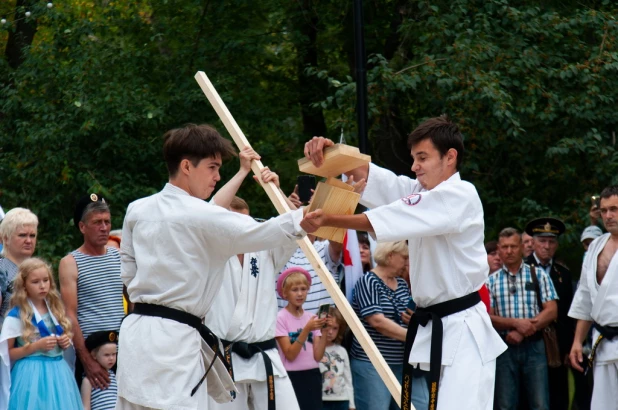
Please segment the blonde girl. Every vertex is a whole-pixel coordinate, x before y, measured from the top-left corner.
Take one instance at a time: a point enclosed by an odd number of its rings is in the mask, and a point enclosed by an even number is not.
[[[281,273],[277,282],[277,290],[280,296],[288,302],[287,306],[278,312],[275,336],[283,364],[291,381],[301,410],[322,410],[322,396],[321,392],[322,378],[318,365],[324,354],[325,348],[325,340],[322,336],[320,329],[326,324],[326,318],[320,319],[303,309],[303,305],[306,299],[311,283],[311,276],[307,271],[299,267],[292,267]]]
[[[4,322],[0,338],[0,357],[2,361],[1,375],[2,385],[0,396],[8,397],[8,410],[54,409],[63,410],[83,409],[80,396],[73,376],[63,357],[62,351],[71,345],[71,323],[67,317],[54,281],[51,267],[44,261],[38,258],[29,258],[21,263],[14,281],[14,292],[10,302],[10,310]],[[13,366],[9,377],[9,366]],[[8,390],[7,381],[11,384]]]

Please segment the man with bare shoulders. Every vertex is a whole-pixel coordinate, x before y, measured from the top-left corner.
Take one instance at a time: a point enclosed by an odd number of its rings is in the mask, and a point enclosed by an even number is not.
[[[59,266],[59,277],[62,299],[68,315],[72,322],[74,334],[73,341],[76,355],[75,370],[76,379],[79,386],[85,373],[94,388],[106,389],[109,384],[109,373],[91,355],[85,345],[85,339],[91,334],[97,331],[119,331],[121,322],[124,316],[123,299],[123,286],[120,274],[120,254],[117,248],[107,246],[111,225],[111,219],[109,207],[103,198],[94,193],[83,197],[78,201],[74,214],[74,223],[84,237],[84,243],[61,260]]]
[[[572,367],[582,372],[590,365],[594,373],[594,385],[591,406],[592,410],[618,409],[618,258],[617,254],[618,244],[618,184],[604,189],[601,194],[600,207],[603,224],[608,232],[594,240],[590,245],[583,264],[580,282],[568,315],[577,320],[574,342],[569,356]],[[589,358],[583,357],[582,344],[591,326],[593,327],[593,347]]]

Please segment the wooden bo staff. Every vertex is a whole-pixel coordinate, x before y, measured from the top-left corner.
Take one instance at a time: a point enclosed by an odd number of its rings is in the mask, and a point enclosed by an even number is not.
[[[353,310],[349,303],[308,238],[304,238],[296,241],[306,256],[339,310],[389,390],[396,402],[401,406],[401,385],[380,353]],[[251,146],[214,87],[204,72],[198,71],[194,77],[236,144],[241,151],[246,146]],[[282,194],[273,182],[265,184],[260,178],[260,183],[280,215],[291,211]],[[250,163],[252,171],[259,177],[264,166],[260,161],[254,160]],[[416,410],[412,405],[410,410]]]

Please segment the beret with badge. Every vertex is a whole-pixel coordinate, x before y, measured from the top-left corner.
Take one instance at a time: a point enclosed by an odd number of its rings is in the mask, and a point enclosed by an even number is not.
[[[564,233],[566,228],[564,223],[560,220],[555,218],[547,217],[539,218],[529,221],[525,228],[525,232],[529,235],[534,236],[557,237]]]
[[[118,333],[115,331],[98,331],[91,334],[86,338],[85,343],[87,350],[91,351],[103,345],[111,343],[118,344]]]
[[[104,198],[94,193],[81,197],[77,202],[74,212],[73,221],[75,226],[79,229],[79,223],[82,219],[85,210],[88,205],[94,202],[100,202],[104,203],[106,202]]]

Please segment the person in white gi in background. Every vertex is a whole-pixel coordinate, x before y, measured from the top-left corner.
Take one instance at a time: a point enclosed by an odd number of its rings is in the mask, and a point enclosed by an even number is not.
[[[160,193],[136,201],[129,205],[124,222],[121,248],[122,260],[122,276],[131,302],[135,303],[134,313],[126,317],[121,326],[117,375],[119,396],[116,408],[120,410],[149,408],[183,410],[207,408],[208,394],[219,402],[230,401],[234,385],[222,361],[213,358],[220,345],[202,323],[221,287],[225,265],[233,255],[284,246],[305,235],[300,224],[304,210],[292,211],[260,224],[248,217],[205,202],[220,179],[219,172],[223,160],[235,155],[232,144],[210,126],[190,124],[167,132],[164,137],[163,153],[169,174],[169,182]],[[209,369],[204,387],[205,370]]]
[[[268,409],[272,407],[281,410],[298,410],[299,408],[292,385],[280,358],[274,337],[277,317],[277,303],[275,287],[276,278],[282,268],[296,249],[297,244],[291,241],[281,247],[269,250],[240,254],[229,259],[225,266],[223,284],[204,320],[205,324],[221,339],[235,344],[226,348],[226,355],[231,355],[233,371],[237,392],[235,400],[229,403],[218,403],[210,397],[208,410],[223,410]],[[250,215],[249,206],[242,198],[233,197],[250,171],[251,159],[244,150],[240,152],[241,166],[236,176],[217,192],[212,201],[217,205],[245,215]],[[271,363],[275,397],[269,402],[269,381],[262,353],[253,351],[251,358],[243,358],[235,352],[227,350],[240,347],[247,348],[246,343],[262,350],[268,357]],[[264,182],[274,182],[279,188],[279,179],[276,173],[266,170],[261,174]],[[288,201],[290,209],[296,209],[295,205]]]
[[[416,180],[394,174],[371,163],[346,173],[356,181],[367,183],[360,202],[371,209],[364,214],[347,216],[326,215],[320,210],[309,213],[303,219],[313,227],[307,228],[309,233],[321,226],[339,227],[375,233],[378,242],[408,240],[412,297],[418,306],[410,322],[406,350],[411,353],[404,358],[404,375],[402,389],[402,409],[410,409],[411,381],[411,365],[430,371],[430,409],[445,410],[449,409],[492,410],[496,359],[507,348],[492,326],[487,311],[477,293],[489,275],[484,244],[484,225],[482,204],[474,186],[462,180],[458,172],[463,152],[463,141],[457,125],[442,116],[424,121],[410,134],[408,142],[413,160],[412,171],[416,173]],[[305,156],[318,166],[324,162],[323,150],[334,143],[322,137],[315,137],[305,145]],[[430,361],[430,347],[434,357]],[[440,339],[443,327],[443,344]]]
[[[618,238],[618,184],[606,188],[601,192],[600,207],[603,224],[608,232],[594,240],[589,247],[583,263],[580,281],[568,314],[572,318],[577,319],[575,337],[569,357],[572,367],[579,371],[584,371],[584,367],[592,365],[594,380],[591,405],[591,410],[618,410]],[[592,325],[593,327],[593,347],[590,358],[584,358],[581,347]]]

